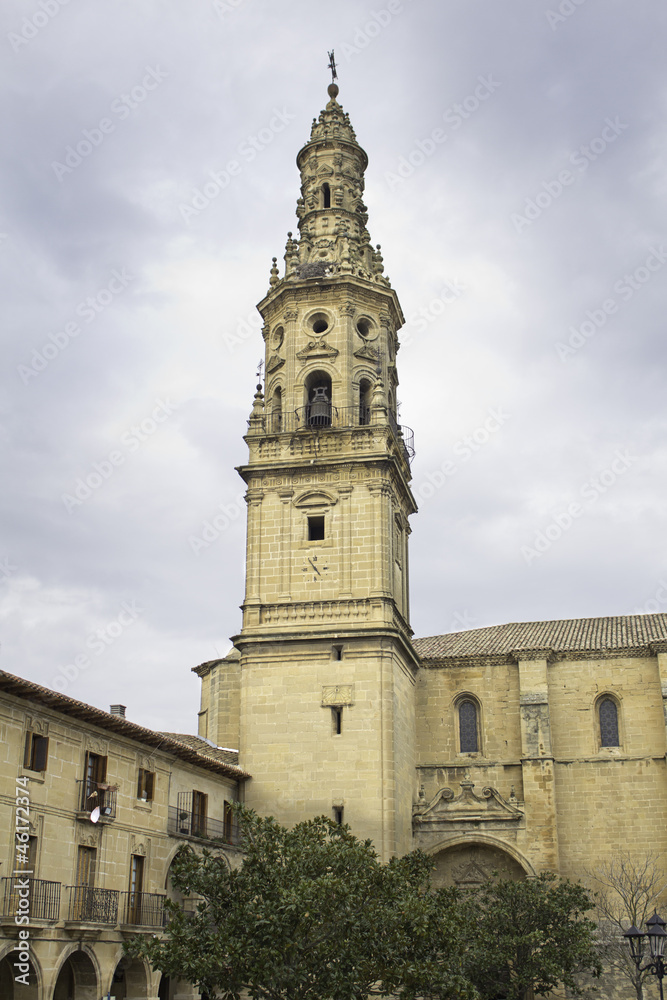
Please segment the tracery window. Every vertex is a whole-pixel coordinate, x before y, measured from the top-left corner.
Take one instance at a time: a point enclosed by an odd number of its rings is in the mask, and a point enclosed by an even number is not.
[[[473,752],[478,752],[479,746],[478,738],[477,707],[473,701],[469,700],[465,700],[460,703],[458,708],[459,720],[459,729],[460,753]]]
[[[602,699],[599,704],[598,708],[600,732],[600,745],[603,747],[618,747],[620,744],[619,736],[618,711],[615,701],[611,698],[607,697]]]

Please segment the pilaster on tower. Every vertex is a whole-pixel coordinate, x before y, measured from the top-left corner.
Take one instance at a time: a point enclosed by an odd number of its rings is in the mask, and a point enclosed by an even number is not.
[[[356,834],[372,837],[384,857],[410,849],[414,767],[414,681],[418,663],[410,641],[408,569],[409,516],[417,510],[410,488],[411,430],[398,424],[396,407],[398,332],[404,320],[398,298],[384,272],[380,247],[372,248],[363,196],[367,158],[338,99],[338,86],[331,84],[328,104],[313,123],[310,138],[296,157],[302,185],[297,205],[298,239],[288,233],[283,276],[273,262],[268,293],[257,306],[263,319],[265,385],[257,388],[246,436],[250,458],[239,470],[248,488],[247,570],[242,632],[233,640],[240,653],[240,750],[242,765],[254,775],[247,792],[250,805],[287,823],[322,812],[348,820]]]

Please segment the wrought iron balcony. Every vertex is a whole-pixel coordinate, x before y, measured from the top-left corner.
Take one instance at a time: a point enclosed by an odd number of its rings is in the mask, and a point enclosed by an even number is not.
[[[369,406],[334,407],[330,402],[318,401],[292,411],[282,412],[267,412],[262,419],[264,432],[271,435],[309,431],[348,429],[370,426],[371,411]],[[414,431],[405,425],[399,425],[391,413],[388,416],[388,422],[396,438],[402,442],[406,457],[409,462],[414,458]]]
[[[119,899],[119,891],[80,885],[67,887],[69,894],[69,904],[68,919],[72,921],[106,923],[115,925],[118,921]]]
[[[117,787],[109,784],[92,781],[88,779],[78,779],[77,783],[78,789],[77,793],[80,812],[91,813],[99,807],[99,821],[115,820],[116,814]]]
[[[167,915],[164,909],[164,902],[167,895],[132,891],[120,893],[119,923],[155,927],[165,927]]]
[[[240,841],[240,832],[237,824],[233,819],[223,820],[216,820],[209,817],[193,814],[192,809],[187,807],[187,803],[180,802],[178,807],[170,806],[168,812],[167,832],[172,835],[192,837],[203,840],[219,839],[230,845],[238,845]]]
[[[18,915],[28,915],[31,919],[59,920],[61,883],[30,878],[24,878],[20,877],[6,877],[2,879],[2,916],[13,918]]]

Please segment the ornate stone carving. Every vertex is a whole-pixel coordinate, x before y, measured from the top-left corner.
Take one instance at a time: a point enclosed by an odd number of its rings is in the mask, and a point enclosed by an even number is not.
[[[305,348],[296,353],[296,357],[300,360],[305,361],[316,358],[322,358],[332,360],[339,355],[339,351],[324,341],[323,337],[309,340]]]
[[[458,796],[448,787],[440,788],[429,804],[419,802],[413,806],[413,822],[420,825],[425,824],[471,823],[507,821],[520,821],[524,815],[522,811],[505,800],[496,789],[489,786],[483,787],[481,796],[476,795],[473,790],[475,786],[473,782],[466,780],[460,783],[461,792]]]
[[[27,730],[45,737],[48,736],[49,726],[48,722],[36,716],[30,715],[26,715],[26,728]]]
[[[267,362],[266,367],[266,373],[270,375],[284,365],[285,362],[283,358],[276,354],[273,354]]]

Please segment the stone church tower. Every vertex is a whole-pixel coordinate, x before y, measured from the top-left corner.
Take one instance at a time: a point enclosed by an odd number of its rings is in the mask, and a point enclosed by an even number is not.
[[[404,853],[412,847],[411,813],[415,790],[415,735],[414,694],[417,660],[411,644],[408,592],[408,517],[417,509],[409,486],[412,433],[398,424],[396,409],[398,330],[404,321],[399,301],[384,273],[380,246],[372,247],[362,198],[367,158],[331,83],[328,102],[297,157],[302,191],[297,203],[299,238],[288,235],[282,279],[273,260],[269,290],[258,306],[264,321],[265,391],[258,385],[248,426],[249,462],[238,470],[248,487],[247,567],[242,629],[230,658],[196,669],[203,679],[201,732],[221,745],[239,747],[242,766],[254,776],[247,793],[248,804],[288,825],[308,816],[324,814],[351,824],[356,836],[372,838],[382,858]]]

